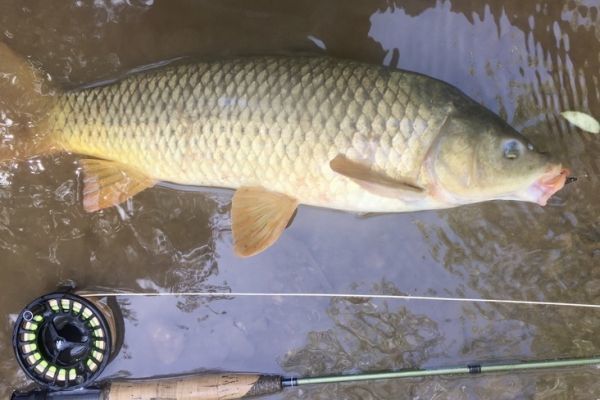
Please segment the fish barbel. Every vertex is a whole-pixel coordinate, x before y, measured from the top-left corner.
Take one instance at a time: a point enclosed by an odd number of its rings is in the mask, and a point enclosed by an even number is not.
[[[53,102],[44,125],[48,132],[47,147],[94,157],[81,160],[84,177],[84,208],[89,212],[113,206],[160,181],[237,189],[232,201],[232,225],[236,252],[243,256],[254,255],[272,244],[280,235],[299,204],[359,212],[396,212],[444,208],[493,199],[525,200],[545,204],[548,198],[565,184],[566,170],[535,150],[529,142],[498,117],[450,85],[419,74],[384,67],[326,57],[273,57],[252,57],[179,65],[131,76],[111,85],[61,93]]]

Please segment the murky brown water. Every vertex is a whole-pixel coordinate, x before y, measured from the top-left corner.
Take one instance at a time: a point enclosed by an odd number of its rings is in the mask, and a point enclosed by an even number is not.
[[[557,113],[574,108],[600,117],[600,0],[554,1],[317,1],[289,2],[108,0],[59,2],[2,0],[0,4],[0,38],[21,54],[31,57],[65,87],[114,77],[134,67],[182,55],[219,56],[250,53],[313,52],[400,66],[450,82],[504,117],[541,147],[552,151],[584,179],[560,192],[545,209],[531,204],[496,202],[443,211],[364,217],[302,206],[293,224],[273,248],[254,258],[241,260],[232,255],[227,191],[182,192],[164,188],[149,189],[125,206],[90,215],[82,210],[74,156],[64,155],[4,167],[0,174],[0,311],[3,321],[0,338],[0,397],[27,383],[10,350],[11,322],[25,303],[69,280],[81,287],[104,287],[136,290],[183,291],[195,290],[349,292],[394,293],[600,303],[599,138],[568,126]],[[125,347],[103,375],[129,375],[135,377],[213,369],[310,375],[325,373],[369,371],[393,368],[461,365],[468,362],[600,355],[599,311],[532,306],[380,301],[355,302],[321,299],[121,298],[126,320]],[[548,372],[440,379],[421,379],[327,386],[290,391],[279,397],[368,399],[593,398],[600,396],[599,370],[585,368]]]

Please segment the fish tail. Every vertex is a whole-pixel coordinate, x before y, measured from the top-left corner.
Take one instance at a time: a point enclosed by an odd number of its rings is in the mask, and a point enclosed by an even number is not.
[[[52,87],[49,76],[37,68],[30,62],[17,54],[5,44],[0,42],[0,163],[11,161],[21,161],[32,157],[50,153],[56,148],[48,131],[48,117],[57,97],[57,92]]]

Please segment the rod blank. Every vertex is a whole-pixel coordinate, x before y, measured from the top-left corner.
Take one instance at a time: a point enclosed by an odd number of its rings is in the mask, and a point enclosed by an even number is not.
[[[431,369],[409,370],[389,372],[349,375],[343,375],[294,379],[294,385],[288,385],[287,379],[283,381],[283,386],[295,386],[313,384],[319,384],[349,382],[372,380],[419,377],[449,375],[470,374],[475,374],[493,372],[508,372],[522,370],[528,370],[552,368],[571,367],[594,365],[600,365],[600,357],[591,358],[556,360],[492,365],[469,365],[465,367]]]

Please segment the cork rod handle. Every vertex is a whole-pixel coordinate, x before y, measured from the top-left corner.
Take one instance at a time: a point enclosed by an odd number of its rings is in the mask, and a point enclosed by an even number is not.
[[[181,377],[141,380],[116,381],[111,383],[105,392],[104,400],[221,400],[231,400],[275,393],[282,390],[281,377],[276,375],[242,374],[206,374],[204,375],[193,375]]]

